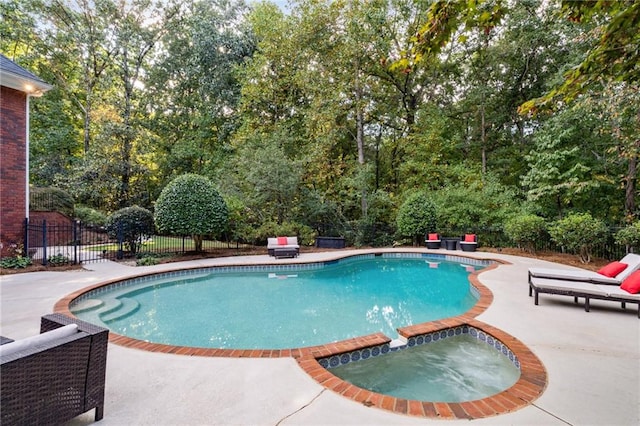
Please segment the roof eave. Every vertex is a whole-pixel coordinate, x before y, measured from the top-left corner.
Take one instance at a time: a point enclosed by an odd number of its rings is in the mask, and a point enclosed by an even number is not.
[[[0,80],[1,85],[13,89],[24,92],[31,96],[36,97],[42,96],[47,91],[54,87],[40,80],[36,80],[23,77],[10,72],[3,71]]]

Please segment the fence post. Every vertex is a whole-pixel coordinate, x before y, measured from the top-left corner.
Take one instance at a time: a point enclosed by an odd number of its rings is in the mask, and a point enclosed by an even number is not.
[[[43,256],[42,265],[45,266],[47,265],[47,225],[46,220],[43,220],[42,225],[42,240]]]
[[[24,221],[24,238],[23,242],[24,250],[24,255],[29,258],[29,218],[25,218]]]
[[[74,253],[74,264],[78,264],[78,230],[77,228],[79,224],[79,221],[73,220],[72,237],[73,241]]]
[[[118,223],[117,231],[117,235],[118,249],[116,257],[120,260],[124,258],[123,249],[123,234],[122,223]]]

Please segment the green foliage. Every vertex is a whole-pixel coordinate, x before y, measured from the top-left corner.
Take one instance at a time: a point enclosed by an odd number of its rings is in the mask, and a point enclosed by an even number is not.
[[[525,214],[523,215],[515,216],[507,220],[504,225],[504,231],[508,237],[520,247],[532,253],[535,252],[536,242],[542,238],[546,230],[546,223],[543,218],[532,214]]]
[[[159,264],[159,260],[157,256],[146,254],[145,255],[141,257],[136,260],[136,265],[139,266],[151,266]]]
[[[29,202],[30,206],[30,210],[37,211],[54,211],[62,213],[69,217],[73,217],[74,207],[74,199],[69,193],[61,189],[52,187],[31,187],[29,194],[30,198]]]
[[[291,222],[285,222],[281,224],[270,221],[264,223],[253,232],[253,237],[256,244],[266,244],[269,237],[286,236],[298,236],[300,245],[304,245],[309,246],[314,244],[317,233],[308,226],[299,223]]]
[[[591,261],[591,250],[594,245],[602,241],[607,232],[607,228],[604,222],[594,218],[588,213],[574,213],[553,223],[549,228],[549,233],[553,241],[570,251],[579,254],[581,262],[588,263]]]
[[[89,207],[84,206],[80,206],[75,208],[75,217],[83,223],[87,225],[96,226],[103,226],[106,224],[108,217],[103,213],[99,211]]]
[[[50,265],[55,267],[56,266],[62,266],[67,265],[71,263],[71,259],[68,257],[60,253],[57,254],[49,257],[48,256],[47,263]]]
[[[153,214],[148,210],[138,206],[133,206],[118,210],[109,217],[106,224],[106,230],[110,237],[115,238],[122,238],[126,244],[129,251],[133,254],[137,253],[143,242],[143,239],[153,234],[155,230]]]
[[[180,236],[190,235],[193,237],[196,251],[202,251],[202,237],[207,236],[217,236],[226,230],[229,214],[227,206],[225,202],[208,178],[194,174],[184,174],[174,179],[164,188],[156,202],[155,211],[155,221],[160,232]]]
[[[31,258],[19,256],[14,257],[4,257],[0,259],[0,268],[13,269],[23,269],[32,264]]]
[[[436,203],[438,218],[438,231],[443,234],[471,232],[483,228],[501,228],[506,220],[515,213],[520,211],[520,202],[514,190],[499,183],[495,178],[488,174],[484,178],[484,182],[478,180],[477,174],[474,180],[470,179],[466,182],[459,184],[451,184],[438,191],[429,192],[430,198]]]
[[[617,231],[614,237],[617,244],[624,245],[628,247],[640,248],[640,221],[635,221],[635,222]]]
[[[401,236],[411,237],[418,246],[421,240],[427,232],[434,232],[437,228],[436,208],[434,204],[424,192],[419,192],[409,195],[399,209],[396,219],[397,231]]]

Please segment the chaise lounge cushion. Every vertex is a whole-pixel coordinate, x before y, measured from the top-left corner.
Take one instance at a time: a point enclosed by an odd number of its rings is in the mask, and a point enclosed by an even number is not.
[[[613,261],[600,269],[596,272],[602,275],[612,278],[618,275],[628,267],[628,265],[624,263],[616,261]]]
[[[629,277],[624,280],[619,288],[631,294],[636,294],[640,293],[640,271],[636,271],[629,276]]]
[[[629,253],[622,258],[619,263],[630,265],[614,277],[609,277],[594,271],[575,268],[529,268],[529,275],[533,277],[551,279],[591,282],[595,284],[606,284],[619,286],[622,282],[634,272],[640,268],[640,255]]]
[[[59,328],[40,334],[32,336],[9,343],[0,346],[0,356],[12,354],[21,351],[46,344],[56,340],[76,334],[78,330],[77,324],[69,324]]]

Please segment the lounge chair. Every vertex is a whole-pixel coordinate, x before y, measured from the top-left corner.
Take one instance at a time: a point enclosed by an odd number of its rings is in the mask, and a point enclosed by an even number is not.
[[[586,282],[597,284],[619,285],[635,271],[640,268],[640,255],[629,253],[618,262],[612,262],[599,270],[598,272],[582,269],[530,268],[528,271],[530,283],[532,277],[546,279]]]
[[[472,252],[476,251],[477,245],[477,235],[475,234],[465,234],[462,238],[459,244],[462,251],[468,252]]]
[[[439,233],[428,233],[425,240],[427,248],[432,249],[439,249],[441,246],[441,238]]]
[[[584,308],[586,312],[590,312],[590,299],[620,302],[623,309],[626,309],[626,303],[634,303],[638,305],[638,318],[640,318],[640,294],[634,294],[624,289],[625,284],[632,280],[635,287],[632,291],[640,292],[640,271],[636,271],[633,275],[629,276],[620,287],[604,284],[595,284],[591,282],[562,280],[556,279],[540,278],[529,276],[529,296],[534,296],[534,304],[539,305],[539,293],[569,296],[574,297],[574,302],[578,303],[579,298],[585,298]]]
[[[6,338],[0,339],[1,424],[8,425],[21,424],[62,424],[94,408],[96,422],[103,417],[108,334],[107,329],[59,314],[52,314],[41,317],[41,334],[16,341]]]

